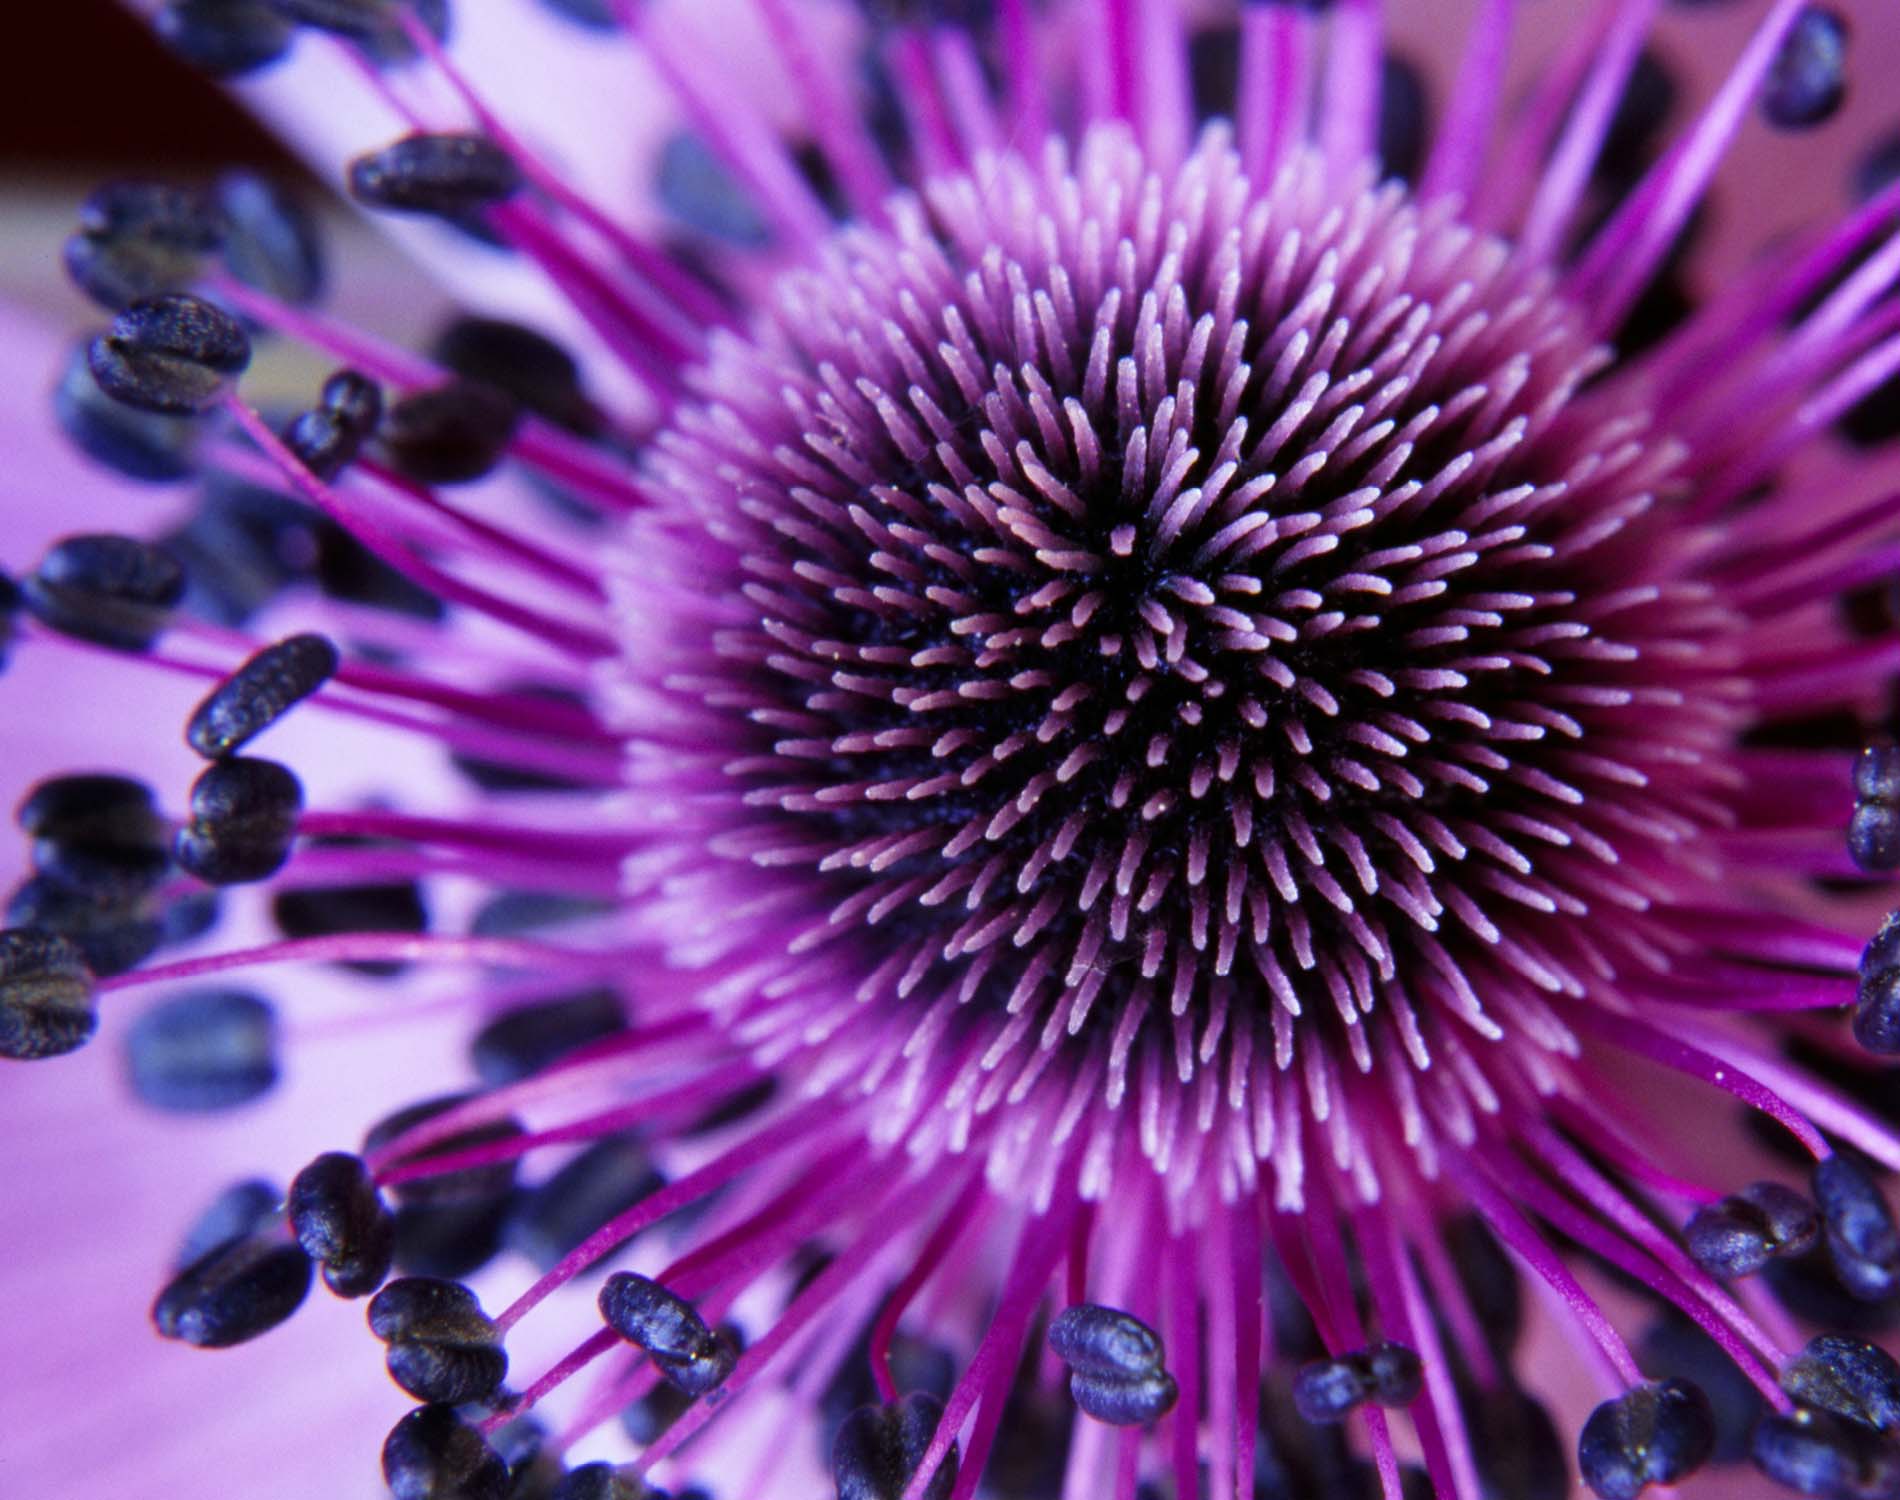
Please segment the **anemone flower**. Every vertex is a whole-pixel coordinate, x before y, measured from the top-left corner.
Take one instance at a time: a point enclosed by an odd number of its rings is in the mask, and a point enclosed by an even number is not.
[[[1900,1159],[1880,1058],[1900,1052],[1900,935],[1877,885],[1900,861],[1900,750],[1882,735],[1898,648],[1900,146],[1850,101],[1849,75],[1891,76],[1900,28],[1879,3],[1594,4],[1045,0],[394,0],[172,0],[149,8],[158,36],[274,117],[466,307],[420,353],[319,307],[323,254],[310,220],[270,182],[108,183],[85,202],[65,266],[111,320],[59,374],[58,422],[95,467],[16,528],[20,820],[32,857],[0,935],[0,1051],[24,1062],[5,1211],[17,1474],[35,1499],[162,1492],[367,1496],[376,1460],[397,1499],[847,1499],[1562,1500],[1576,1474],[1592,1494],[1900,1496],[1900,1367],[1874,1340],[1900,1297],[1900,1233],[1878,1179]]]

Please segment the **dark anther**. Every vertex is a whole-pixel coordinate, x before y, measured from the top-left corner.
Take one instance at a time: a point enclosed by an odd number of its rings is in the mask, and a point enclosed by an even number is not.
[[[1536,1398],[1506,1382],[1491,1390],[1479,1392],[1465,1403],[1465,1417],[1486,1500],[1569,1500],[1571,1483],[1566,1445],[1547,1409]]]
[[[605,1462],[593,1462],[569,1471],[554,1488],[548,1500],[661,1500],[638,1479]]]
[[[643,1348],[666,1377],[689,1394],[700,1397],[716,1388],[730,1373],[738,1357],[736,1347],[723,1332],[709,1328],[693,1306],[657,1282],[636,1274],[623,1272],[611,1276],[597,1298],[602,1318],[620,1337]]]
[[[427,1404],[410,1412],[390,1431],[382,1450],[383,1473],[394,1500],[506,1500],[512,1483],[508,1467],[475,1428],[464,1421],[452,1406]]]
[[[400,0],[268,0],[271,7],[284,18],[298,25],[331,32],[358,41],[369,41],[388,27],[395,16]]]
[[[150,787],[134,779],[106,774],[80,774],[52,778],[34,785],[15,815],[21,828],[33,840],[32,855],[35,870],[63,887],[105,898],[122,898],[144,893],[164,878],[169,866],[167,827],[155,807]]]
[[[328,682],[338,669],[340,657],[334,643],[321,634],[307,633],[287,638],[259,651],[216,687],[195,709],[186,726],[185,739],[192,749],[211,760],[228,757],[280,718],[287,710]]]
[[[425,484],[442,485],[473,482],[492,472],[511,442],[519,421],[519,409],[505,394],[483,383],[459,380],[403,398],[392,405],[381,430],[381,443],[392,466],[406,477]]]
[[[61,936],[29,927],[0,931],[0,1057],[16,1060],[36,1060],[70,1053],[89,1041],[97,1026],[94,981],[78,947]]]
[[[22,883],[9,897],[4,913],[8,926],[47,931],[68,939],[78,948],[92,975],[102,978],[127,972],[148,958],[163,943],[163,927],[147,896],[77,888],[40,874]]]
[[[152,1309],[153,1322],[161,1336],[201,1347],[222,1348],[248,1341],[285,1321],[301,1304],[307,1294],[312,1276],[311,1260],[297,1244],[266,1234],[228,1241],[187,1266],[161,1292]]]
[[[190,799],[190,821],[178,832],[173,853],[184,870],[212,886],[261,881],[280,869],[290,853],[303,803],[301,784],[292,772],[274,761],[237,757],[215,762],[194,783]]]
[[[231,1241],[265,1233],[281,1220],[285,1195],[275,1183],[256,1178],[239,1181],[218,1194],[188,1229],[172,1262],[179,1270]]]
[[[715,239],[747,247],[761,247],[770,241],[770,229],[751,197],[698,134],[684,130],[672,136],[662,145],[656,165],[654,190],[660,204],[686,228]]]
[[[396,1265],[407,1274],[430,1275],[453,1279],[474,1273],[500,1249],[504,1227],[513,1202],[517,1162],[510,1160],[423,1177],[394,1186],[397,1234]],[[521,1136],[523,1127],[511,1118],[466,1129],[399,1159],[403,1162],[419,1161]],[[417,1125],[467,1101],[459,1095],[426,1100],[397,1112],[370,1129],[363,1149],[374,1151]]]
[[[1387,177],[1406,182],[1415,181],[1422,163],[1427,133],[1427,101],[1423,76],[1417,64],[1389,53],[1383,58],[1377,148],[1381,168]]]
[[[1879,195],[1900,180],[1900,130],[1890,129],[1875,140],[1858,159],[1854,167],[1852,185],[1855,202],[1863,204]]]
[[[231,380],[249,365],[250,341],[238,320],[204,299],[181,293],[166,293],[134,302],[117,315],[107,333],[94,339],[88,350],[89,368],[103,394],[139,410],[174,415],[193,414],[210,408],[222,396]]]
[[[1831,7],[1810,5],[1798,16],[1774,62],[1763,91],[1761,104],[1768,121],[1782,128],[1796,129],[1814,126],[1834,116],[1845,98],[1848,27],[1842,16]]]
[[[1296,1373],[1293,1384],[1294,1404],[1306,1421],[1325,1424],[1342,1421],[1356,1406],[1369,1401],[1385,1406],[1404,1406],[1417,1398],[1422,1385],[1422,1366],[1418,1355],[1410,1347],[1387,1342],[1332,1358],[1309,1362]]]
[[[509,1246],[546,1272],[597,1229],[663,1187],[666,1181],[652,1166],[644,1150],[629,1137],[611,1137],[591,1145],[563,1165],[551,1177],[522,1195],[509,1217],[505,1238]]]
[[[94,301],[114,312],[134,302],[183,288],[196,279],[203,257],[220,246],[222,230],[216,210],[197,191],[150,181],[118,181],[97,188],[81,205],[78,231],[65,242],[63,259],[70,278]]]
[[[1799,1401],[1885,1432],[1900,1423],[1900,1365],[1886,1351],[1867,1341],[1840,1334],[1825,1334],[1815,1337],[1781,1374],[1780,1382],[1784,1390]]]
[[[1157,1332],[1122,1310],[1094,1304],[1079,1304],[1067,1308],[1052,1321],[1048,1336],[1050,1347],[1071,1369],[1070,1392],[1082,1410],[1098,1420],[1115,1425],[1140,1425],[1153,1421],[1173,1407],[1178,1395],[1178,1386],[1165,1367],[1165,1350]]]
[[[1868,1051],[1882,1055],[1900,1054],[1900,913],[1888,915],[1863,952],[1858,968],[1859,980],[1853,1026],[1856,1039]]]
[[[1632,1500],[1651,1484],[1671,1484],[1685,1478],[1706,1463],[1714,1446],[1714,1419],[1707,1399],[1699,1387],[1685,1380],[1675,1379],[1633,1388],[1623,1396],[1600,1404],[1586,1421],[1579,1439],[1578,1460],[1581,1477],[1602,1500]]]
[[[1755,1429],[1752,1444],[1753,1463],[1770,1479],[1801,1494],[1837,1500],[1884,1500],[1900,1492],[1900,1448],[1889,1438],[1864,1425],[1823,1410],[1799,1407],[1792,1413],[1769,1413]]]
[[[1837,1279],[1855,1297],[1869,1302],[1883,1301],[1900,1289],[1900,1233],[1887,1202],[1869,1172],[1857,1162],[1836,1153],[1816,1165],[1813,1175],[1813,1193],[1822,1215],[1825,1240]]]
[[[547,928],[559,928],[563,922],[582,922],[591,916],[604,916],[608,910],[596,897],[529,890],[506,890],[482,904],[469,921],[469,931],[477,937],[520,937],[525,932],[541,932]],[[474,1067],[483,1068],[483,1061],[477,1057]]]
[[[319,937],[351,932],[418,933],[427,930],[428,914],[419,886],[412,882],[382,882],[345,885],[302,887],[274,892],[271,903],[272,919],[286,936],[296,938]],[[384,978],[402,971],[398,961],[367,961],[350,964],[355,971]]]
[[[1856,802],[1848,825],[1847,844],[1850,855],[1861,868],[1876,872],[1900,869],[1900,745],[1872,744],[1863,749],[1854,768]]]
[[[300,1245],[322,1265],[324,1281],[336,1295],[351,1298],[367,1295],[381,1285],[392,1264],[395,1239],[394,1219],[378,1192],[361,1157],[333,1151],[319,1156],[293,1178],[287,1204],[287,1219]]]
[[[610,0],[542,0],[543,6],[552,13],[565,18],[586,29],[599,32],[611,32],[618,29],[619,22]]]
[[[932,1396],[914,1392],[890,1406],[866,1406],[851,1414],[842,1424],[832,1447],[832,1464],[838,1500],[899,1500],[923,1461],[944,1412],[943,1404]],[[953,1442],[922,1496],[922,1500],[947,1500],[957,1481],[959,1453]]]
[[[447,325],[434,339],[430,352],[435,360],[458,377],[497,389],[524,408],[570,430],[588,434],[599,427],[599,417],[582,388],[580,367],[568,351],[538,331],[516,323],[491,318],[461,317]]]
[[[1713,1275],[1730,1278],[1755,1274],[1772,1258],[1804,1254],[1817,1243],[1821,1226],[1815,1206],[1804,1195],[1779,1184],[1761,1181],[1715,1204],[1697,1210],[1686,1227],[1685,1236],[1690,1252],[1700,1266]]]
[[[330,374],[320,391],[319,408],[336,416],[366,437],[374,433],[382,418],[384,404],[380,385],[370,377],[350,368],[344,368]]]
[[[185,576],[178,562],[160,548],[131,537],[113,534],[89,534],[67,537],[54,545],[20,587],[24,603],[33,616],[53,630],[120,650],[135,652],[146,650],[164,629],[185,591]]]
[[[128,478],[158,484],[183,478],[194,472],[194,455],[201,428],[197,418],[159,415],[136,410],[106,396],[91,373],[87,349],[83,342],[73,353],[52,396],[55,417],[65,435],[86,456]]]
[[[512,1159],[409,1180],[391,1189],[399,1203],[414,1205],[462,1203],[505,1195],[513,1190],[517,1165]],[[376,1151],[431,1119],[467,1102],[471,1095],[453,1095],[430,1099],[403,1108],[374,1125],[365,1136],[365,1151]],[[400,1156],[395,1162],[412,1163],[461,1152],[474,1147],[518,1138],[524,1133],[521,1125],[510,1117],[460,1130],[417,1151]]]
[[[605,987],[520,1006],[501,1012],[480,1029],[471,1044],[471,1059],[481,1081],[497,1087],[531,1076],[578,1049],[626,1030],[626,1016],[617,992]]]
[[[358,456],[364,441],[363,435],[334,412],[319,408],[300,413],[282,433],[284,444],[304,467],[325,484],[333,482]]]
[[[283,435],[287,446],[317,478],[330,483],[353,461],[380,424],[383,408],[381,389],[374,381],[354,370],[346,369],[334,373],[324,384],[318,406],[297,416]]]
[[[1178,1398],[1178,1386],[1171,1374],[1164,1370],[1140,1377],[1101,1376],[1074,1372],[1070,1378],[1070,1392],[1079,1408],[1097,1421],[1114,1426],[1141,1426],[1157,1421],[1173,1408]]]
[[[367,1309],[370,1330],[388,1346],[386,1361],[392,1380],[420,1400],[456,1405],[489,1400],[500,1387],[507,1374],[508,1360],[498,1327],[485,1315],[473,1293],[457,1281],[413,1276],[390,1283],[374,1296]]]
[[[223,260],[232,277],[284,303],[299,305],[315,301],[323,291],[326,271],[323,242],[315,220],[285,187],[262,174],[238,170],[219,177],[214,189],[225,230]]]
[[[375,207],[452,218],[473,212],[511,197],[521,186],[521,172],[513,157],[484,135],[455,133],[434,134],[422,133],[409,135],[377,151],[355,158],[348,167],[349,190],[358,200]]]
[[[264,0],[168,0],[153,20],[159,38],[183,59],[213,77],[232,78],[255,72],[283,58],[294,37],[293,27]]]
[[[274,1087],[279,1077],[277,1020],[273,1008],[259,996],[242,990],[208,989],[175,995],[144,1012],[126,1033],[125,1056],[128,1078],[135,1095],[151,1107],[174,1112],[211,1112],[233,1108],[260,1098]]]

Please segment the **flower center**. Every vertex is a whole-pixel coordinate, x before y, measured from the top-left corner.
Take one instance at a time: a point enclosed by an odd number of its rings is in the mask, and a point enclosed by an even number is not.
[[[1497,1034],[1496,1017],[1650,955],[1641,911],[1682,827],[1705,825],[1737,711],[1725,692],[1724,616],[1693,577],[1694,555],[1655,501],[1676,460],[1626,405],[1581,389],[1601,362],[1562,302],[1505,249],[1392,186],[1332,182],[1314,159],[1253,185],[1218,132],[1176,170],[1155,170],[1123,134],[1099,129],[1069,158],[1004,158],[891,205],[889,226],[845,233],[820,267],[790,276],[767,326],[720,349],[657,464],[677,507],[639,539],[642,598],[661,574],[678,616],[630,621],[629,670],[667,744],[704,749],[704,774],[642,783],[686,836],[727,856],[717,906],[685,924],[718,951],[722,927],[770,928],[802,984],[845,982],[863,1000],[908,995],[1010,1015],[1023,1039],[1112,1038],[1117,1056],[1149,1017],[1172,1018],[1184,1077],[1238,1014],[1269,1024],[1279,1054],[1320,1027],[1368,1066],[1381,1016],[1416,1054],[1447,1024]],[[662,855],[655,887],[695,885]]]

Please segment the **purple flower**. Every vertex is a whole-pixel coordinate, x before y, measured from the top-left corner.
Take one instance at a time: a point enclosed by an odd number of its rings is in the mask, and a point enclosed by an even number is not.
[[[1449,48],[1428,6],[1155,0],[598,3],[397,4],[395,0],[175,0],[153,9],[164,40],[257,96],[470,307],[417,354],[318,309],[326,258],[307,218],[271,183],[109,184],[87,200],[65,264],[110,319],[60,377],[59,422],[98,464],[182,496],[161,521],[73,514],[18,569],[20,667],[86,665],[86,693],[16,686],[14,701],[80,748],[19,770],[30,865],[0,934],[0,1039],[41,1107],[111,1052],[143,1107],[213,1120],[238,1182],[154,1160],[160,1238],[121,1246],[70,1190],[18,1173],[19,1241],[41,1193],[62,1249],[22,1260],[149,1283],[159,1348],[123,1319],[89,1360],[66,1293],[16,1335],[111,1396],[188,1367],[190,1403],[149,1395],[201,1463],[257,1464],[301,1404],[247,1392],[238,1370],[366,1298],[369,1330],[331,1344],[296,1491],[358,1484],[378,1448],[353,1410],[376,1391],[383,1477],[400,1500],[839,1494],[841,1500],[1489,1496],[1736,1494],[1738,1462],[1801,1494],[1900,1494],[1900,1368],[1874,1343],[1900,1293],[1900,1236],[1877,1174],[1900,1166],[1879,1060],[1900,1051],[1900,923],[1882,923],[1880,884],[1900,863],[1900,751],[1891,742],[1900,171],[1850,101],[1900,34],[1870,7],[1776,3],[1667,28],[1700,62],[1671,66],[1651,0],[1533,18],[1520,71],[1511,0],[1487,0]],[[26,1464],[45,1494],[170,1472],[151,1437],[101,1458],[45,1410]],[[1776,152],[1846,204],[1790,224],[1730,154]],[[280,343],[324,360],[281,404]],[[95,1102],[80,1141],[144,1130]],[[1858,179],[1817,142],[1851,127]]]

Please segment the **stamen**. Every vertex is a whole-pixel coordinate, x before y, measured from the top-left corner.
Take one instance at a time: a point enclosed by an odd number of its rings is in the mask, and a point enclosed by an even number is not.
[[[114,320],[109,331],[92,342],[88,349],[89,370],[103,394],[141,411],[177,416],[205,412],[225,395],[232,379],[250,364],[251,344],[240,323],[210,302],[180,293],[166,293],[130,303]]]

